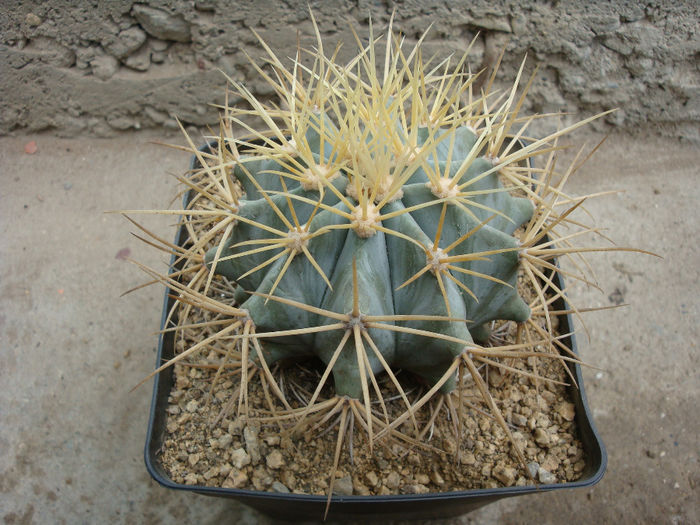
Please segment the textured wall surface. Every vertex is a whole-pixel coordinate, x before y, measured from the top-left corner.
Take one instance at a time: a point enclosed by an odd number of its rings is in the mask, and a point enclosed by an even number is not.
[[[199,126],[217,123],[217,110],[209,104],[223,102],[225,82],[220,70],[245,83],[259,96],[269,93],[244,55],[262,56],[262,49],[250,28],[255,29],[281,57],[293,54],[298,34],[303,46],[313,43],[313,30],[305,1],[162,0],[97,2],[49,0],[40,4],[28,1],[0,7],[0,134],[46,130],[65,136],[86,135],[109,136],[125,130],[153,127],[176,127],[174,115],[187,124]],[[539,64],[539,73],[530,95],[527,110],[539,112],[566,111],[568,121],[612,108],[620,109],[595,126],[700,140],[700,38],[698,2],[633,1],[589,2],[584,0],[552,1],[344,0],[310,2],[329,49],[341,40],[347,57],[356,48],[349,23],[366,37],[370,15],[376,28],[384,29],[394,7],[396,11],[395,28],[405,34],[409,45],[433,23],[424,47],[441,56],[464,50],[478,33],[471,60],[473,71],[492,64],[504,45],[507,51],[497,79],[504,85],[513,78],[527,53],[527,72]]]

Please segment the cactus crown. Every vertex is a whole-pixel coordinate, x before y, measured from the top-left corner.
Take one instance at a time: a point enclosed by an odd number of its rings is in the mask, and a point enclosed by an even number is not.
[[[534,118],[519,115],[527,87],[518,95],[522,67],[511,90],[498,94],[492,91],[493,75],[480,95],[473,88],[477,76],[464,72],[467,58],[423,62],[420,43],[409,51],[389,27],[383,50],[370,29],[369,43],[345,66],[325,56],[319,32],[311,66],[306,67],[299,50],[288,68],[267,46],[267,68],[255,66],[280,97],[280,105],[262,103],[241,84],[228,79],[243,108],[224,107],[220,133],[204,151],[187,138],[200,167],[184,181],[190,192],[187,209],[168,212],[183,214],[190,239],[187,249],[168,245],[185,267],[169,277],[145,269],[177,292],[180,323],[195,306],[213,313],[218,332],[183,352],[158,370],[203,350],[214,340],[226,341],[228,350],[221,357],[221,369],[234,365],[240,377],[238,411],[248,416],[247,386],[255,371],[272,389],[271,412],[301,428],[312,414],[354,414],[372,441],[404,434],[401,426],[411,419],[418,436],[417,413],[438,396],[450,396],[462,381],[473,381],[483,395],[484,403],[509,437],[510,432],[476,368],[480,363],[528,374],[507,364],[528,357],[573,359],[553,334],[550,304],[564,293],[552,278],[555,256],[572,258],[571,278],[591,282],[578,258],[584,250],[571,244],[577,237],[598,232],[569,216],[585,199],[568,197],[562,185],[578,166],[578,161],[561,174],[554,170],[557,138],[593,119],[588,119],[540,140],[521,141]],[[321,378],[303,404],[289,398],[274,378],[273,364],[312,356],[323,362]],[[384,404],[376,378],[386,376],[406,409],[400,417],[380,419],[369,410],[374,398]],[[410,371],[426,385],[419,401],[409,401],[396,370]],[[497,345],[488,328],[508,320],[517,327],[517,336],[508,344]],[[235,289],[235,301],[217,299],[212,291],[219,282]],[[460,395],[446,405],[459,417],[465,417]],[[545,167],[535,171],[528,160],[539,154]],[[529,299],[521,298],[521,280],[530,284]],[[322,390],[331,386],[333,395],[321,403]],[[247,138],[234,138],[234,128],[248,131]],[[345,425],[339,425],[337,461]],[[525,463],[514,442],[515,455]]]

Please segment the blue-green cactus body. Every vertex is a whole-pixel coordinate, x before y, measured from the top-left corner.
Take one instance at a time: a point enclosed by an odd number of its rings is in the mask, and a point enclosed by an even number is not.
[[[438,247],[445,249],[473,229],[473,233],[449,251],[450,256],[496,251],[482,260],[461,261],[453,264],[471,273],[447,270],[470,291],[471,295],[447,277],[442,279],[444,294],[433,271],[427,271],[405,287],[400,286],[426,266],[426,251],[417,244],[379,230],[365,239],[350,228],[329,230],[308,240],[306,247],[330,282],[331,288],[302,252],[297,253],[272,292],[274,296],[345,315],[353,309],[353,260],[356,266],[360,313],[373,316],[426,315],[465,319],[461,322],[437,320],[383,321],[406,327],[438,333],[469,343],[483,324],[498,319],[523,321],[529,317],[529,308],[517,294],[516,281],[518,266],[517,240],[511,234],[532,215],[532,204],[525,198],[516,198],[504,191],[496,171],[484,176],[494,165],[487,158],[476,157],[460,180],[466,191],[475,193],[460,203],[447,203]],[[240,219],[216,260],[217,247],[206,253],[207,265],[238,284],[242,305],[255,323],[257,334],[321,326],[339,321],[267,297],[284,266],[288,255],[244,277],[240,277],[281,251],[282,247],[230,259],[256,246],[238,243],[271,237],[271,232]],[[288,168],[272,158],[260,159],[251,156],[243,158],[233,171],[246,194],[240,202],[239,217],[282,231],[289,230],[269,202],[273,203],[291,224],[294,218],[303,226],[314,213],[307,230],[312,233],[328,226],[348,223],[348,219],[328,209],[314,209],[317,201],[343,212],[351,212],[332,190],[325,188],[322,200],[318,190],[305,190],[291,178],[285,178],[287,197],[278,172],[289,173]],[[464,349],[464,343],[371,327],[366,330],[386,362],[394,369],[402,368],[415,374],[434,385]],[[382,215],[438,199],[427,185],[430,179],[424,170],[438,169],[444,174],[449,142],[453,140],[450,174],[456,172],[477,141],[472,131],[460,126],[444,139],[404,185],[402,197],[382,205]],[[286,358],[317,357],[328,364],[346,332],[342,329],[261,339],[267,364]],[[426,248],[433,248],[444,203],[439,203],[387,218],[381,226],[413,239]],[[356,398],[362,396],[360,372],[353,339],[350,335],[333,368],[335,393]],[[320,161],[318,131],[308,131],[305,140]],[[383,371],[383,365],[367,344],[368,361],[375,374]],[[348,176],[343,172],[330,183],[345,195]],[[454,389],[454,379],[443,384],[442,391]],[[420,129],[419,147],[429,134]],[[323,157],[327,162],[333,154],[326,146]],[[477,274],[488,275],[502,282],[491,281]],[[264,198],[259,189],[270,193]]]

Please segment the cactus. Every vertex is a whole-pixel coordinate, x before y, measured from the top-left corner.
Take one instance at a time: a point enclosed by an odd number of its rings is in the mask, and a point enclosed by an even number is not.
[[[586,199],[569,197],[563,184],[579,165],[577,159],[565,172],[556,172],[557,139],[597,117],[587,119],[539,140],[522,141],[533,118],[518,114],[531,80],[518,95],[523,66],[510,90],[498,94],[492,90],[495,72],[479,96],[473,88],[478,75],[464,73],[468,53],[455,63],[449,59],[428,68],[421,58],[420,42],[408,53],[397,38],[388,37],[382,55],[374,35],[347,65],[326,57],[318,30],[317,51],[311,52],[313,66],[304,66],[300,49],[289,68],[262,42],[268,53],[268,70],[254,65],[279,96],[282,104],[264,104],[239,83],[229,79],[241,107],[225,106],[219,135],[202,151],[187,137],[199,167],[182,180],[191,194],[186,209],[165,212],[183,215],[190,240],[186,248],[165,243],[184,268],[166,276],[144,267],[155,279],[170,285],[179,300],[171,313],[184,331],[188,312],[197,307],[215,314],[218,331],[179,354],[155,372],[205,350],[214,341],[228,342],[215,381],[226,366],[234,366],[240,379],[238,413],[249,418],[247,390],[254,373],[274,392],[269,411],[298,428],[314,413],[340,414],[336,466],[349,414],[359,417],[371,443],[386,436],[404,435],[403,424],[412,421],[418,436],[417,416],[422,408],[441,395],[455,418],[467,417],[461,396],[454,393],[470,377],[483,396],[484,404],[513,443],[514,453],[524,466],[524,459],[476,367],[482,363],[538,378],[537,374],[510,366],[511,360],[528,358],[576,360],[554,335],[551,303],[565,293],[552,277],[557,257],[570,258],[572,269],[562,274],[592,284],[581,257],[586,251],[627,249],[618,247],[578,248],[572,242],[584,235],[598,235],[598,230],[571,217]],[[275,379],[274,363],[304,359],[315,355],[323,364],[320,380],[304,404],[293,403]],[[370,412],[371,400],[382,397],[376,379],[385,374],[406,409],[399,417],[379,419]],[[411,372],[425,387],[420,400],[411,402],[396,374],[399,369]],[[514,340],[503,344],[490,334],[490,327],[509,320],[518,327]],[[219,300],[213,291],[218,286],[228,287],[234,300]],[[539,155],[544,166],[536,171],[528,162]],[[320,403],[324,387],[334,392],[329,400]],[[247,131],[245,138],[235,138],[235,129]],[[523,286],[531,290],[527,301],[521,297]],[[263,125],[249,124],[252,117]]]
[[[206,252],[207,267],[239,285],[242,304],[260,334],[283,330],[292,331],[337,323],[337,319],[299,308],[300,304],[337,313],[354,312],[347,323],[358,326],[373,340],[380,355],[368,354],[370,368],[377,375],[386,366],[408,370],[434,385],[471,340],[470,331],[498,319],[526,322],[531,312],[517,292],[518,242],[511,234],[533,215],[531,200],[506,193],[489,157],[469,158],[478,137],[465,125],[454,125],[438,134],[426,127],[416,129],[416,156],[402,168],[396,166],[409,132],[397,124],[399,107],[380,99],[387,107],[386,120],[375,122],[370,134],[390,144],[398,144],[399,151],[368,138],[351,145],[329,118],[323,126],[323,140],[319,136],[323,114],[311,114],[304,135],[295,129],[293,140],[314,158],[300,161],[291,148],[283,157],[274,158],[280,147],[276,144],[258,147],[255,154],[242,155],[233,172],[245,192],[238,202],[238,224],[224,241]],[[344,330],[324,330],[264,340],[263,348],[268,365],[282,358],[315,355],[327,364],[340,352],[332,370],[336,394],[359,398],[364,364],[349,349],[354,343],[348,339],[341,346]],[[375,161],[377,154],[388,157],[378,173],[372,165],[356,166],[351,160],[365,154]],[[363,327],[365,317],[385,316],[387,327]],[[402,328],[448,335],[451,341],[415,334]],[[443,392],[454,389],[453,378],[442,386]],[[361,115],[344,113],[342,118],[360,120]],[[319,153],[324,141],[330,153]],[[246,298],[245,291],[256,291]]]

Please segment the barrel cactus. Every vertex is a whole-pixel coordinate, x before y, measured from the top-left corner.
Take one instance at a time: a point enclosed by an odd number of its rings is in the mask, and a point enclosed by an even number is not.
[[[570,216],[585,199],[569,197],[562,187],[579,162],[560,172],[555,163],[558,137],[592,120],[585,120],[539,140],[524,140],[533,117],[519,115],[527,87],[518,94],[522,67],[512,88],[501,93],[492,89],[493,80],[466,72],[467,57],[427,65],[421,57],[421,41],[409,51],[390,29],[383,47],[373,36],[351,61],[342,65],[325,55],[319,34],[308,66],[300,49],[287,67],[269,48],[266,67],[255,66],[279,97],[280,103],[264,103],[232,79],[219,133],[202,150],[188,137],[189,148],[196,157],[196,170],[181,179],[189,193],[186,209],[165,212],[183,215],[189,239],[184,247],[165,243],[183,267],[167,276],[145,269],[172,289],[178,301],[170,316],[189,329],[187,312],[199,307],[217,316],[201,324],[216,331],[182,351],[156,371],[198,354],[206,355],[213,341],[225,341],[219,372],[234,367],[239,381],[237,404],[240,417],[276,418],[297,428],[308,420],[316,424],[340,415],[336,466],[349,416],[359,418],[370,444],[384,437],[402,435],[411,420],[419,437],[419,410],[441,396],[454,419],[465,418],[469,409],[455,393],[466,380],[475,383],[486,406],[508,437],[512,435],[477,368],[482,363],[537,378],[536,372],[514,367],[514,359],[576,359],[562,347],[552,328],[551,304],[564,293],[553,277],[556,256],[576,258],[593,248],[578,248],[572,243],[579,237],[599,233]],[[312,358],[320,359],[319,379],[305,400],[291,399],[275,375],[276,365]],[[394,388],[405,410],[398,417],[376,416],[370,404],[383,401],[378,377]],[[247,392],[254,375],[271,391],[267,415],[249,413]],[[423,387],[421,398],[409,400],[396,371],[410,372]],[[506,321],[518,328],[513,339],[501,343],[489,332]],[[574,261],[566,275],[590,283],[585,264]],[[520,449],[513,440],[514,455],[525,465]],[[536,171],[529,161],[538,155],[542,164]],[[236,109],[227,101],[236,97]]]

